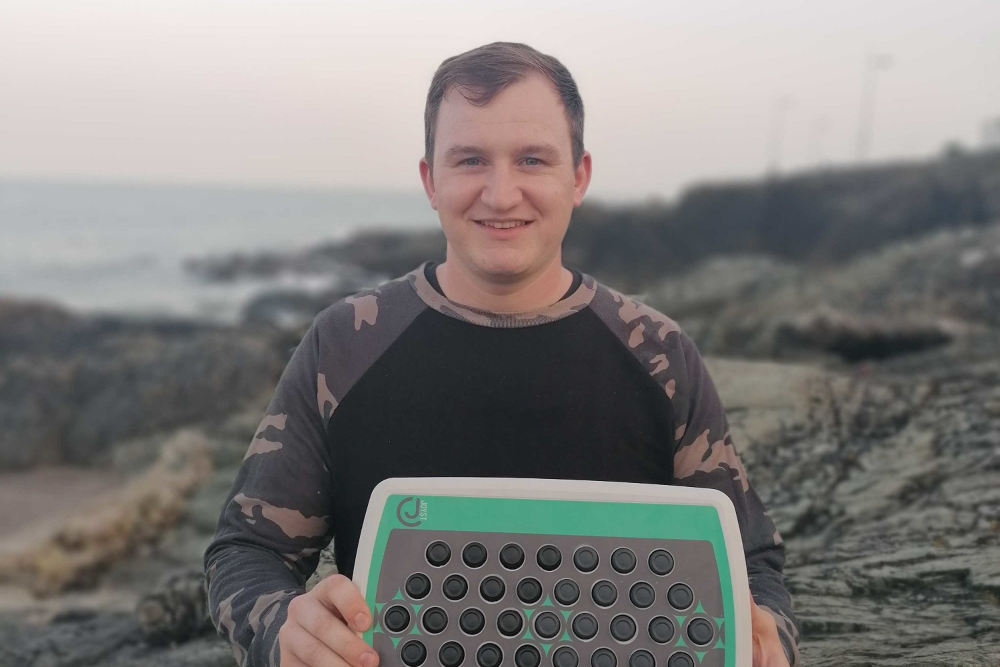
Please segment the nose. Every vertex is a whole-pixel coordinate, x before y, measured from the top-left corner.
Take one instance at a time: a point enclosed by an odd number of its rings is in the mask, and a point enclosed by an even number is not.
[[[492,170],[486,185],[483,189],[481,196],[483,203],[493,211],[500,213],[510,210],[518,205],[523,199],[522,193],[515,174],[508,167],[498,166]]]

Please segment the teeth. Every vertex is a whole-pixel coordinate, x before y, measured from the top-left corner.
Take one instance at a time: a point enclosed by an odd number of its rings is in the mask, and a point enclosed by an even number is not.
[[[502,229],[505,229],[522,226],[526,224],[524,221],[506,222],[484,221],[479,221],[480,223],[486,226]]]

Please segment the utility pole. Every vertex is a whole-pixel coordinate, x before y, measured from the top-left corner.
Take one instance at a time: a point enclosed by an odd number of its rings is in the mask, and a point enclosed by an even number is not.
[[[876,101],[876,94],[877,76],[879,71],[889,69],[893,63],[891,56],[884,54],[869,54],[867,59],[863,76],[862,92],[856,143],[857,161],[862,162],[867,158],[872,140],[872,130]]]
[[[822,116],[815,119],[812,128],[810,146],[810,155],[807,157],[818,167],[822,167],[825,161],[823,152],[824,146],[823,139],[829,127],[829,118]]]
[[[793,105],[793,98],[785,94],[775,99],[772,107],[768,145],[767,170],[769,175],[777,174],[780,164],[782,143],[787,112]]]
[[[982,138],[983,147],[987,149],[996,148],[1000,148],[1000,115],[994,118],[988,119],[983,123]]]

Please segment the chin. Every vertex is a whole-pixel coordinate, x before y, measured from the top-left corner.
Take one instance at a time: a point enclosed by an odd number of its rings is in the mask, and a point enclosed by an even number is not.
[[[530,269],[530,263],[527,258],[515,257],[490,257],[478,262],[478,268],[483,272],[490,275],[501,277],[513,278],[522,275]]]

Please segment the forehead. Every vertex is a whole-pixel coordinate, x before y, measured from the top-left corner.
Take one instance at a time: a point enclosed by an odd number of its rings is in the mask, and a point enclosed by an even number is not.
[[[526,143],[550,143],[568,152],[570,146],[569,125],[561,100],[553,84],[546,77],[532,72],[521,80],[507,86],[486,106],[477,106],[465,99],[457,89],[451,88],[443,99],[439,109],[436,132],[435,152],[440,154],[455,145],[466,144],[504,146],[511,142]]]

